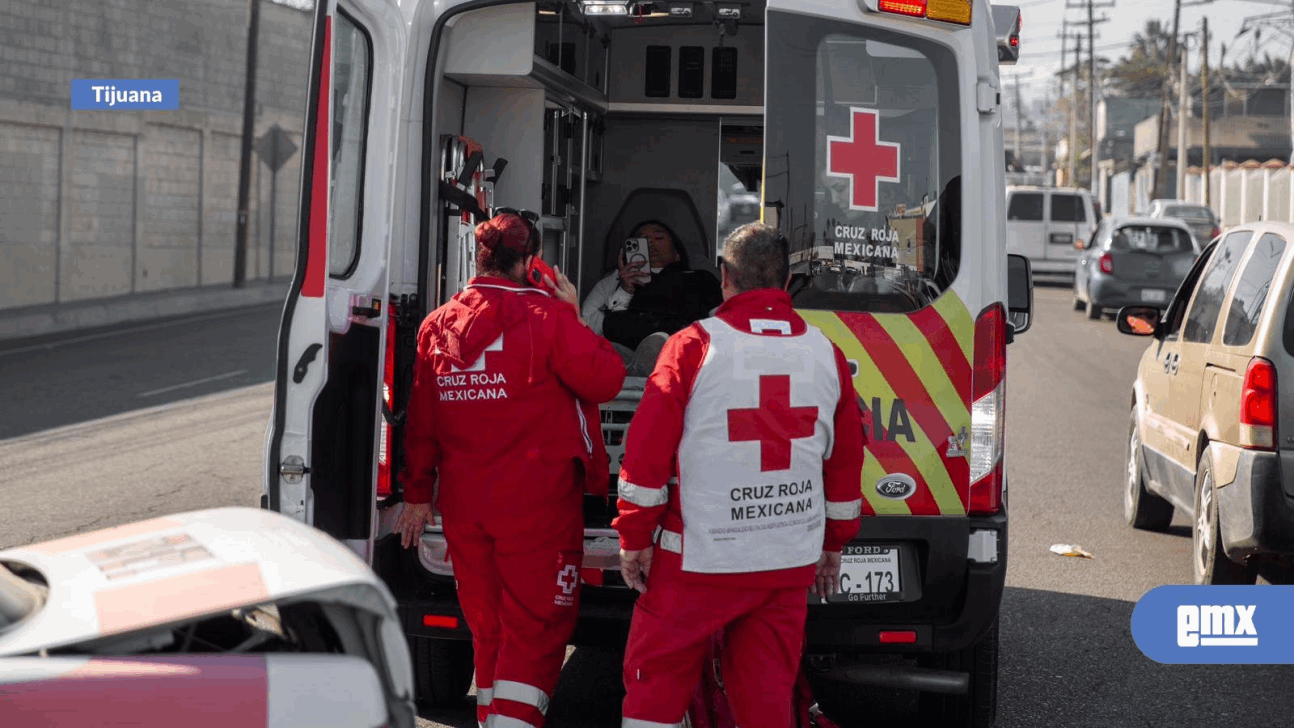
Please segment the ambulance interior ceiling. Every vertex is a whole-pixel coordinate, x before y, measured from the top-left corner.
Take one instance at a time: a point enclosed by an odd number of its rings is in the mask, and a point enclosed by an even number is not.
[[[454,20],[447,34],[439,112],[441,134],[466,134],[482,144],[487,167],[500,156],[509,163],[495,191],[495,205],[543,211],[547,230],[565,216],[568,271],[576,266],[577,229],[583,227],[582,294],[614,265],[612,252],[637,220],[623,219],[652,208],[650,190],[661,190],[659,217],[676,229],[694,266],[714,266],[721,161],[752,191],[757,190],[762,153],[764,3],[616,3],[571,1],[519,3],[466,12]],[[555,145],[544,120],[560,108],[590,113],[591,130],[588,158],[580,161],[579,130],[569,155]],[[554,171],[560,188],[567,164],[574,188],[584,167],[584,221],[578,221],[578,189],[551,194]],[[688,194],[696,211],[677,209],[679,190]],[[563,256],[546,245],[545,256],[560,264]],[[634,210],[621,210],[637,192]],[[569,209],[560,208],[560,199],[571,199]]]

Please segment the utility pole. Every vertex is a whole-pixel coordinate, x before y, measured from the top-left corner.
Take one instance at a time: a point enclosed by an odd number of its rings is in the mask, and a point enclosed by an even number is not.
[[[1100,199],[1100,191],[1098,166],[1099,160],[1099,142],[1097,135],[1096,99],[1098,91],[1095,60],[1095,25],[1098,21],[1094,18],[1094,11],[1097,6],[1094,0],[1087,0],[1087,15],[1089,54],[1089,110],[1090,178],[1089,189],[1092,194]],[[1098,6],[1105,8],[1114,6],[1116,2],[1112,1]],[[1108,18],[1104,17],[1098,22],[1108,22]]]
[[[1203,19],[1201,65],[1203,143],[1204,193],[1205,205],[1211,207],[1211,157],[1210,134],[1210,107],[1208,71],[1208,58],[1209,36],[1207,15]]]
[[[1179,48],[1180,54],[1178,62],[1180,68],[1178,116],[1177,155],[1175,195],[1175,199],[1185,199],[1185,185],[1186,171],[1188,164],[1188,153],[1189,137],[1187,129],[1190,116],[1190,106],[1189,79],[1187,67],[1187,52],[1184,44]]]
[[[1059,100],[1063,100],[1065,96],[1065,82],[1068,71],[1066,63],[1066,56],[1068,37],[1068,21],[1063,21],[1061,37],[1062,44],[1061,53],[1060,83]],[[1067,184],[1072,184],[1073,139],[1071,135],[1067,149],[1065,171]],[[1067,104],[1070,118],[1073,118],[1073,104]]]
[[[237,210],[236,234],[233,271],[233,288],[243,288],[245,281],[249,209],[250,183],[255,110],[255,89],[260,0],[249,0],[249,16],[247,42],[245,86]]]
[[[1079,60],[1081,56],[1082,35],[1075,33],[1075,47],[1076,47],[1073,84],[1073,99],[1070,105],[1070,135],[1068,167],[1068,185],[1072,187],[1078,187],[1077,175],[1078,115],[1078,106],[1080,101],[1079,88]]]
[[[1014,78],[1014,89],[1016,117],[1014,140],[1014,151],[1016,163],[1023,168],[1021,141],[1021,129],[1023,122],[1023,112],[1020,89],[1020,77]]]
[[[1173,64],[1179,62],[1179,53],[1180,17],[1182,8],[1205,4],[1212,0],[1200,0],[1196,2],[1184,3],[1180,0],[1176,0],[1175,5],[1172,35],[1164,73],[1164,82],[1161,93],[1161,109],[1159,121],[1157,147],[1159,163],[1155,179],[1155,190],[1158,197],[1167,197],[1167,151],[1169,140],[1170,93]],[[1177,179],[1182,179],[1180,170]],[[1185,77],[1185,70],[1180,73]],[[1179,118],[1179,126],[1183,123]],[[1181,185],[1178,183],[1179,193]]]

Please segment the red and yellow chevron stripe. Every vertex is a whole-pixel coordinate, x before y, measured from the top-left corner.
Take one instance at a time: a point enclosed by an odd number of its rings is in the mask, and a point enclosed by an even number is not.
[[[799,310],[806,321],[822,330],[859,368],[853,381],[863,410],[869,441],[860,487],[866,506],[863,511],[881,515],[965,515],[969,487],[968,438],[964,438],[959,454],[956,435],[969,432],[974,330],[974,318],[956,292],[949,290],[932,305],[912,314],[884,314]],[[875,485],[885,474],[903,473],[915,479],[917,490],[903,501],[879,495]]]

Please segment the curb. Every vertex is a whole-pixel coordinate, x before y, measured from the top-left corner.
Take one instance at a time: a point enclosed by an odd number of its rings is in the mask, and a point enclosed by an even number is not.
[[[190,314],[239,308],[285,301],[290,285],[289,279],[271,282],[249,282],[245,288],[235,289],[227,286],[195,288],[25,308],[8,311],[0,310],[0,341],[9,341],[110,326],[117,324],[168,318]]]

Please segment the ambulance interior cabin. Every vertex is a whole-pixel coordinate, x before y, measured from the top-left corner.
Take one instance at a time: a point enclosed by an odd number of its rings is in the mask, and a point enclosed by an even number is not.
[[[546,261],[561,268],[579,288],[582,302],[598,279],[614,268],[621,245],[638,223],[660,219],[675,232],[691,267],[716,271],[716,240],[741,224],[759,219],[758,190],[762,157],[763,89],[763,45],[762,4],[585,2],[515,3],[462,13],[446,32],[438,109],[443,155],[442,179],[460,174],[464,155],[452,142],[460,134],[480,143],[487,171],[499,157],[508,161],[493,192],[493,206],[527,209],[539,213]],[[456,244],[457,207],[446,205],[442,290],[446,296],[461,288],[465,248]]]
[[[749,221],[778,219],[791,241],[796,305],[839,310],[914,311],[929,303],[951,284],[959,261],[960,139],[955,61],[945,47],[911,36],[869,30],[894,43],[860,39],[858,28],[807,15],[780,18],[770,91],[781,106],[769,135],[770,172],[765,180],[765,3],[616,0],[545,0],[468,11],[454,18],[446,33],[437,103],[443,180],[461,176],[464,153],[454,145],[459,134],[479,142],[487,171],[500,157],[508,162],[486,206],[520,208],[540,212],[545,260],[562,268],[576,284],[584,301],[594,284],[614,268],[622,244],[639,222],[657,218],[676,232],[690,266],[716,272],[716,249],[728,232]],[[460,288],[469,272],[459,209],[447,203],[442,217],[440,289],[443,299]],[[834,160],[826,148],[843,139]],[[771,186],[761,201],[760,184]]]

